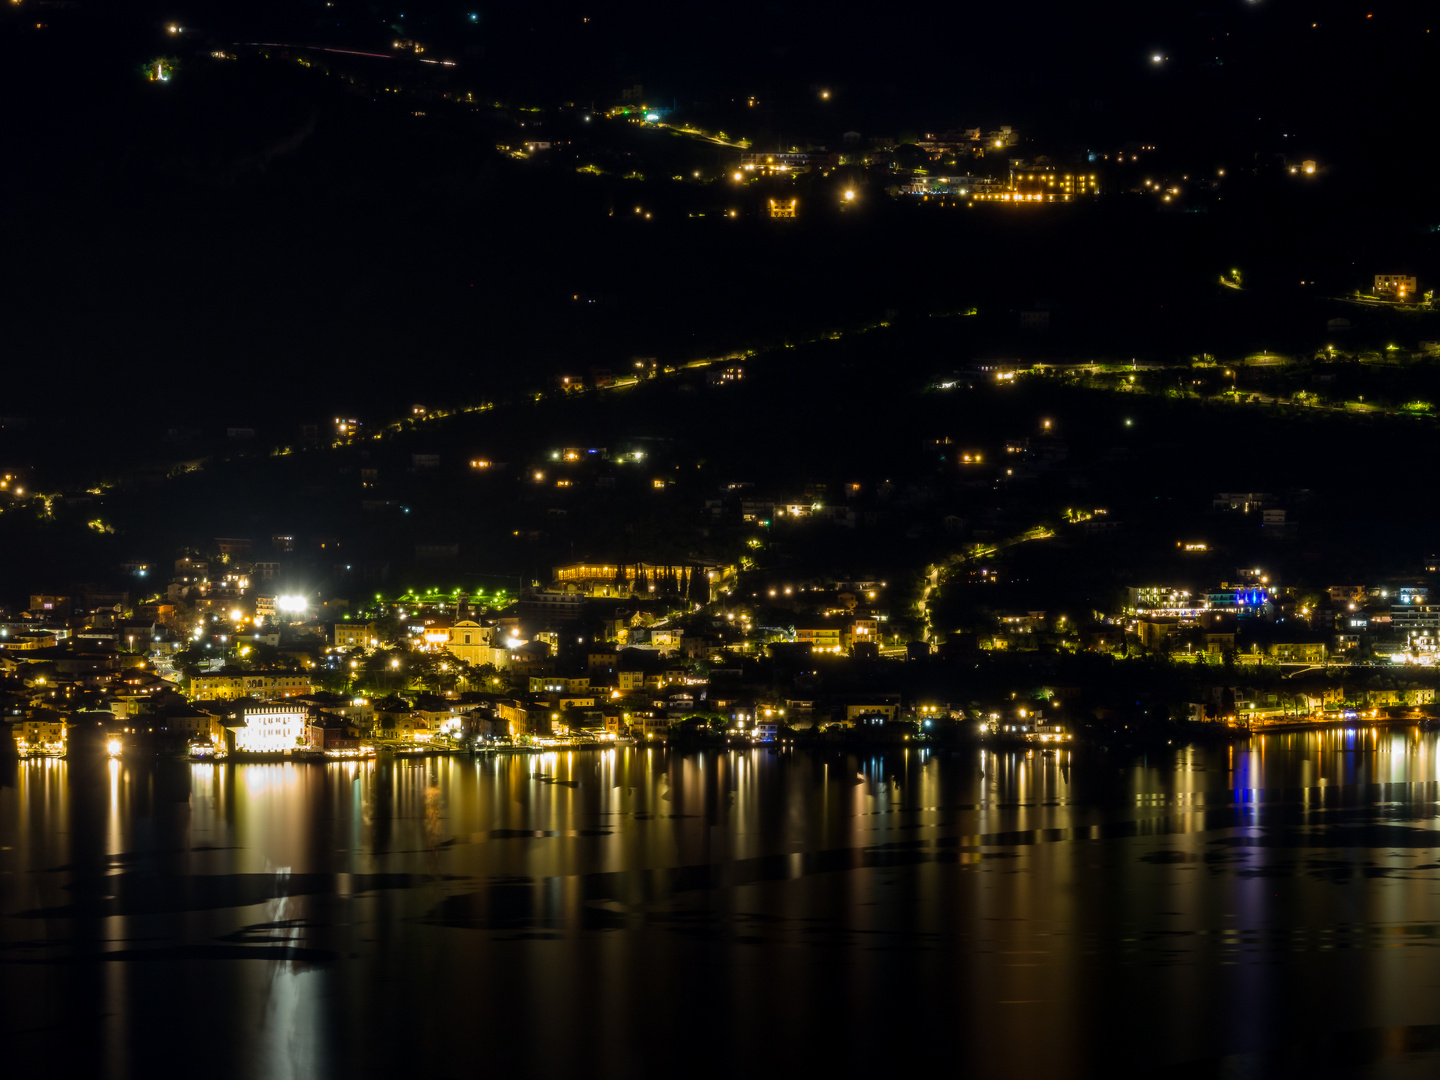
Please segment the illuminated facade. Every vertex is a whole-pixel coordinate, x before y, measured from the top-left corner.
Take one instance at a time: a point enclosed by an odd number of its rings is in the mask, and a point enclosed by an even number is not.
[[[538,705],[517,699],[496,701],[494,708],[497,734],[514,738],[535,734],[549,735],[551,730],[551,710],[543,704]]]
[[[338,622],[334,628],[334,646],[342,648],[354,648],[359,647],[370,648],[380,644],[375,632],[374,622],[360,623]]]
[[[1417,293],[1417,280],[1414,276],[1402,275],[1374,275],[1374,292],[1379,295],[1388,295],[1400,300],[1413,299]]]
[[[28,719],[15,723],[12,728],[18,753],[22,755],[64,755],[67,744],[67,724],[63,718],[55,717],[51,719]]]
[[[588,693],[590,689],[590,676],[586,675],[576,676],[551,675],[530,677],[529,690],[533,693],[576,694]]]
[[[227,725],[227,730],[233,733],[236,751],[249,753],[278,753],[287,752],[306,745],[307,709],[299,706],[264,706],[242,710],[240,723]]]
[[[1187,618],[1197,618],[1205,608],[1205,603],[1186,590],[1168,586],[1129,587],[1127,610],[1129,614],[1149,614]]]
[[[448,629],[442,647],[459,660],[474,665],[493,664],[499,668],[508,665],[509,655],[499,627],[491,625],[487,626],[471,620],[458,621]]]
[[[680,580],[688,584],[690,574],[703,574],[706,587],[698,598],[707,603],[714,589],[734,573],[734,568],[712,564],[655,564],[641,563],[607,564],[576,563],[554,568],[551,591],[577,592],[588,597],[626,597],[649,594],[656,591],[651,584],[671,580]]]
[[[1259,616],[1270,602],[1268,589],[1258,587],[1232,587],[1222,584],[1222,591],[1208,593],[1206,596],[1207,606],[1210,610],[1235,614],[1243,618]]]
[[[232,701],[246,696],[264,700],[312,694],[312,686],[309,676],[302,673],[263,673],[231,671],[217,674],[197,675],[192,678],[190,691],[192,699]]]
[[[1268,644],[1266,648],[1267,655],[1281,662],[1298,663],[1324,664],[1327,654],[1326,645],[1322,642],[1273,642]]]
[[[668,717],[655,715],[651,713],[626,714],[629,731],[632,737],[641,738],[648,740],[668,738],[671,723]]]
[[[830,652],[837,653],[841,651],[842,628],[837,625],[818,625],[809,627],[795,626],[795,642],[810,645],[813,652]]]
[[[1099,195],[1098,178],[1095,174],[1070,174],[1047,170],[1030,169],[1026,170],[1012,170],[1007,188],[1001,191],[975,192],[972,197],[978,201],[991,201],[1027,203],[1069,202],[1084,197]]]
[[[1427,652],[1435,650],[1440,632],[1440,606],[1421,603],[1410,603],[1391,607],[1391,626],[1396,636],[1403,640],[1410,648]]]
[[[844,644],[846,648],[852,648],[856,645],[869,643],[878,644],[880,639],[880,628],[878,619],[858,618],[847,624]]]

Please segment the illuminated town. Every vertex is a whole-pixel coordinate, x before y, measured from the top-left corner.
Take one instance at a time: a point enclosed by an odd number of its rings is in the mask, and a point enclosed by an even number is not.
[[[984,1077],[1433,1075],[1440,1059],[1433,942],[1440,909],[1440,513],[1427,481],[1440,450],[1440,211],[1429,110],[1440,31],[1423,5],[1227,0],[1217,5],[859,10],[286,0],[3,0],[0,19],[8,158],[0,182],[7,268],[0,446],[0,1025],[13,1070],[93,1077],[396,1075],[537,1077],[920,1072],[948,1053]]]
[[[882,475],[858,452],[751,475],[712,462],[727,451],[703,432],[551,446],[529,435],[477,443],[503,410],[491,404],[454,412],[418,405],[384,424],[346,417],[307,447],[284,447],[281,459],[311,472],[359,460],[343,500],[360,511],[348,533],[336,508],[285,511],[258,533],[140,555],[117,539],[133,481],[111,476],[92,494],[41,491],[18,470],[5,474],[6,519],[74,520],[127,560],[37,581],[0,625],[9,717],[20,754],[57,756],[86,746],[211,758],[517,752],[636,743],[667,745],[1049,743],[1143,744],[1187,731],[1208,738],[1323,725],[1428,723],[1435,718],[1440,615],[1434,554],[1402,549],[1381,571],[1345,561],[1343,544],[1323,489],[1208,491],[1203,469],[1157,514],[1135,451],[1158,446],[1146,414],[1173,401],[1177,381],[1195,408],[1304,424],[1328,409],[1300,390],[1284,400],[1270,382],[1346,368],[1326,346],[1312,359],[1264,356],[1168,365],[983,363],[904,390],[914,429]],[[677,366],[642,362],[633,376],[554,377],[529,406],[563,415],[583,400],[620,414],[670,399],[765,394],[779,359],[763,352]],[[500,554],[488,561],[457,533],[407,525],[453,499],[490,506]],[[940,434],[950,409],[979,401],[991,414],[1020,414],[1037,398],[1047,409],[1025,425],[970,423],[963,438]],[[203,491],[255,460],[243,451],[200,461],[173,480]],[[1429,405],[1371,397],[1364,417],[1428,431]],[[1393,379],[1425,368],[1423,354],[1348,361]],[[605,558],[542,565],[543,552],[579,549],[616,529]],[[1113,400],[1103,420],[1065,412]],[[821,368],[834,341],[810,346]],[[1350,423],[1354,408],[1336,403],[1336,423]],[[877,326],[862,337],[880,343],[894,330]],[[298,516],[323,532],[290,531]],[[904,544],[874,546],[897,529]]]

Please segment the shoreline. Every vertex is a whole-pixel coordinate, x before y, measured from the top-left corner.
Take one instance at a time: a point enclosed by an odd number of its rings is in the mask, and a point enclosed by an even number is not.
[[[200,764],[335,764],[401,759],[455,757],[475,759],[492,756],[605,751],[644,748],[684,752],[749,750],[830,752],[839,751],[878,754],[918,748],[947,755],[970,750],[986,750],[996,753],[1027,753],[1039,750],[1051,752],[1090,750],[1101,751],[1151,748],[1143,738],[1137,742],[1112,743],[1101,738],[1060,743],[1028,742],[1022,739],[992,736],[959,740],[877,741],[803,738],[754,743],[745,742],[648,740],[640,742],[602,742],[586,741],[545,746],[532,745],[461,748],[382,748],[368,754],[333,756],[317,751],[254,753],[235,752],[220,757],[169,753],[124,752],[115,756],[98,751],[93,755],[74,752],[0,755],[0,761],[66,760],[93,757],[97,760],[164,759]],[[1221,742],[1244,742],[1259,735],[1330,731],[1414,728],[1423,731],[1435,723],[1427,718],[1374,717],[1366,719],[1275,722],[1246,727],[1215,724],[1197,725],[1189,731],[1154,734],[1155,747]]]

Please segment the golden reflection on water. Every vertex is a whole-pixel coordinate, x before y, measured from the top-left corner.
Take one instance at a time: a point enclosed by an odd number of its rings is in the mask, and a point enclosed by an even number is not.
[[[875,817],[916,813],[922,825],[939,827],[939,804],[965,805],[983,834],[985,822],[1018,833],[1074,826],[1094,780],[1084,769],[1073,770],[1071,750],[1047,758],[1024,752],[969,750],[973,771],[918,748],[890,756],[835,755],[819,760],[749,750],[707,755],[671,755],[649,747],[588,753],[558,752],[465,759],[439,758],[399,762],[350,761],[327,764],[191,764],[188,799],[192,840],[217,848],[228,844],[241,852],[263,851],[273,865],[314,862],[320,836],[344,842],[343,850],[383,862],[391,852],[422,852],[445,840],[486,841],[495,830],[570,838],[579,828],[612,825],[595,836],[616,836],[616,823],[648,823],[643,840],[614,852],[621,859],[647,853],[663,858],[690,818],[724,821],[735,858],[757,857],[778,827],[861,844],[872,836]],[[1350,731],[1273,734],[1213,752],[1184,747],[1167,758],[1143,759],[1115,766],[1133,809],[1186,811],[1227,806],[1262,807],[1268,794],[1290,792],[1305,806],[1327,789],[1436,780],[1434,738],[1418,732],[1366,728]],[[66,832],[65,761],[42,759],[21,764],[11,828],[22,835],[42,821],[50,833]],[[106,853],[117,856],[125,847],[126,809],[138,799],[136,767],[113,760],[107,763]],[[770,815],[778,769],[793,773],[800,759],[814,765],[812,782],[788,793],[779,818]]]
[[[203,1053],[206,1041],[154,1019],[167,1011],[200,1009],[254,1074],[305,1076],[361,1068],[397,1050],[396,1007],[458,1073],[477,1038],[527,1046],[509,1071],[572,1072],[594,1053],[632,1062],[645,1048],[628,1034],[641,1013],[662,1042],[698,1010],[729,1033],[724,1046],[764,1046],[777,1003],[843,1029],[859,1062],[897,1024],[943,1021],[989,1075],[1069,1075],[1078,1063],[1106,1061],[1102,1034],[1120,1012],[1144,1061],[1179,1061],[1272,1044],[1301,1013],[1330,1028],[1425,1023],[1434,942],[1440,939],[1440,802],[1433,732],[1362,728],[1261,736],[1242,746],[1171,748],[1129,759],[1101,751],[909,748],[881,754],[750,749],[688,755],[651,747],[488,756],[270,764],[22,761],[0,783],[0,957],[25,957],[27,996],[9,999],[18,1029],[43,1032],[49,1011],[84,1017],[98,1056],[85,1071],[115,1075],[172,1042]],[[0,962],[0,984],[11,985],[19,968]]]

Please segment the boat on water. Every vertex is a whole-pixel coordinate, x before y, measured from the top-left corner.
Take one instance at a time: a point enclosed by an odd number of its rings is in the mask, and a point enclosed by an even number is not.
[[[224,760],[227,756],[226,751],[208,740],[193,740],[188,744],[186,755],[191,761],[215,761]]]

